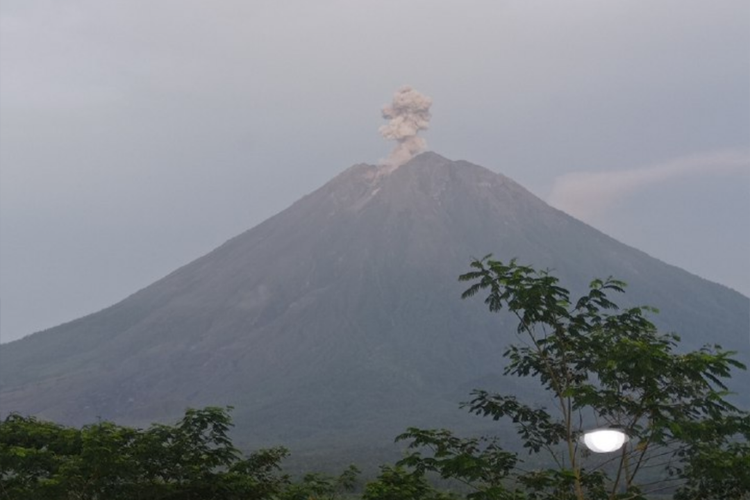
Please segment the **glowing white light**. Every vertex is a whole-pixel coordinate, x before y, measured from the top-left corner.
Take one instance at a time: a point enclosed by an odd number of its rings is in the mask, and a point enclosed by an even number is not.
[[[584,443],[592,452],[599,453],[606,453],[615,451],[621,448],[628,439],[627,435],[623,432],[615,429],[601,429],[587,432],[583,436]]]

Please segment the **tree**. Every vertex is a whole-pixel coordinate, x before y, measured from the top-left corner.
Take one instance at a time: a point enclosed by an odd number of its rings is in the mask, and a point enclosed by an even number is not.
[[[404,467],[383,465],[377,479],[366,484],[361,500],[454,500],[459,498],[452,494],[440,492],[430,485],[424,476],[424,472],[419,470],[409,472]]]
[[[209,500],[214,499],[275,499],[290,483],[288,476],[279,474],[281,460],[288,454],[283,448],[263,449],[244,458],[233,445],[227,434],[232,424],[227,409],[209,407],[200,410],[189,409],[175,426],[156,424],[145,430],[120,426],[110,422],[101,422],[76,429],[17,415],[9,415],[0,425],[0,499],[129,499]]]
[[[100,422],[77,429],[14,414],[0,422],[0,500],[34,499],[43,500],[213,500],[306,500],[310,499],[333,500],[353,489],[359,471],[352,465],[337,477],[320,474],[308,474],[298,481],[292,481],[288,475],[281,473],[281,461],[289,455],[285,448],[269,448],[244,456],[233,445],[229,435],[232,424],[228,408],[208,407],[201,409],[188,409],[182,419],[174,425],[155,424],[146,429],[137,429],[106,422]]]
[[[55,479],[70,457],[81,453],[82,445],[80,431],[68,428],[49,422],[40,421],[31,417],[22,417],[12,413],[0,424],[0,498],[7,499],[36,498],[40,499],[51,498],[62,494],[62,489]]]
[[[413,451],[400,464],[464,481],[475,489],[469,498],[482,499],[528,498],[533,499],[640,499],[657,492],[673,493],[679,499],[750,498],[750,416],[730,403],[725,382],[732,370],[745,368],[717,344],[684,354],[675,350],[680,339],[676,334],[660,334],[645,314],[657,312],[649,307],[619,308],[608,295],[624,292],[625,284],[612,278],[592,281],[588,293],[574,301],[553,275],[511,262],[507,265],[488,256],[471,264],[472,270],[458,279],[472,283],[462,297],[467,298],[486,292],[485,302],[492,312],[508,311],[518,319],[518,341],[507,348],[505,375],[534,378],[544,390],[550,407],[528,405],[516,397],[477,390],[466,407],[473,413],[495,419],[511,419],[533,463],[541,463],[536,456],[546,453],[548,466],[524,471],[522,459],[491,440],[458,439],[449,432],[410,429],[397,439],[410,440]],[[612,457],[597,459],[580,443],[584,431],[593,427],[617,427],[629,435],[629,441]]]

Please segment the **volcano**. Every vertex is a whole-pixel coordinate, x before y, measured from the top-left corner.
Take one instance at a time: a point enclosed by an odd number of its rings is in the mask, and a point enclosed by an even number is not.
[[[428,151],[392,171],[366,163],[353,166],[280,213],[105,310],[0,346],[0,410],[5,414],[14,411],[77,426],[103,418],[134,426],[176,419],[188,407],[232,405],[238,437],[248,447],[284,445],[295,451],[370,449],[388,443],[408,426],[464,428],[486,424],[457,407],[474,388],[502,391],[525,390],[516,380],[502,378],[502,353],[515,336],[515,327],[505,316],[488,313],[481,300],[460,301],[464,285],[456,278],[468,270],[471,259],[493,253],[494,257],[548,269],[575,293],[582,293],[592,279],[613,276],[628,283],[628,294],[614,298],[622,306],[648,304],[662,310],[653,320],[662,330],[679,332],[687,349],[714,342],[739,352],[743,360],[750,351],[750,300],[741,294],[648,256],[549,206],[509,178],[465,161],[452,161]],[[750,381],[745,372],[734,375],[739,388]]]

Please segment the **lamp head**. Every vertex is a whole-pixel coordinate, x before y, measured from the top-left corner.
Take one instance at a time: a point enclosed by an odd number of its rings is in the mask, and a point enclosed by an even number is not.
[[[597,429],[585,432],[582,439],[586,447],[591,451],[597,453],[605,453],[617,451],[628,441],[628,436],[621,430],[613,428],[606,428],[604,429]]]

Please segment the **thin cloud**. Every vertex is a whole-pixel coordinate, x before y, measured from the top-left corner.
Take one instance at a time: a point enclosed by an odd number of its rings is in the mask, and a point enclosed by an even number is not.
[[[702,154],[678,158],[662,163],[632,169],[604,172],[583,171],[566,174],[556,179],[548,199],[549,204],[581,220],[589,221],[604,213],[616,204],[641,189],[677,178],[692,176],[732,176],[750,172],[750,151],[735,149],[725,149]]]

